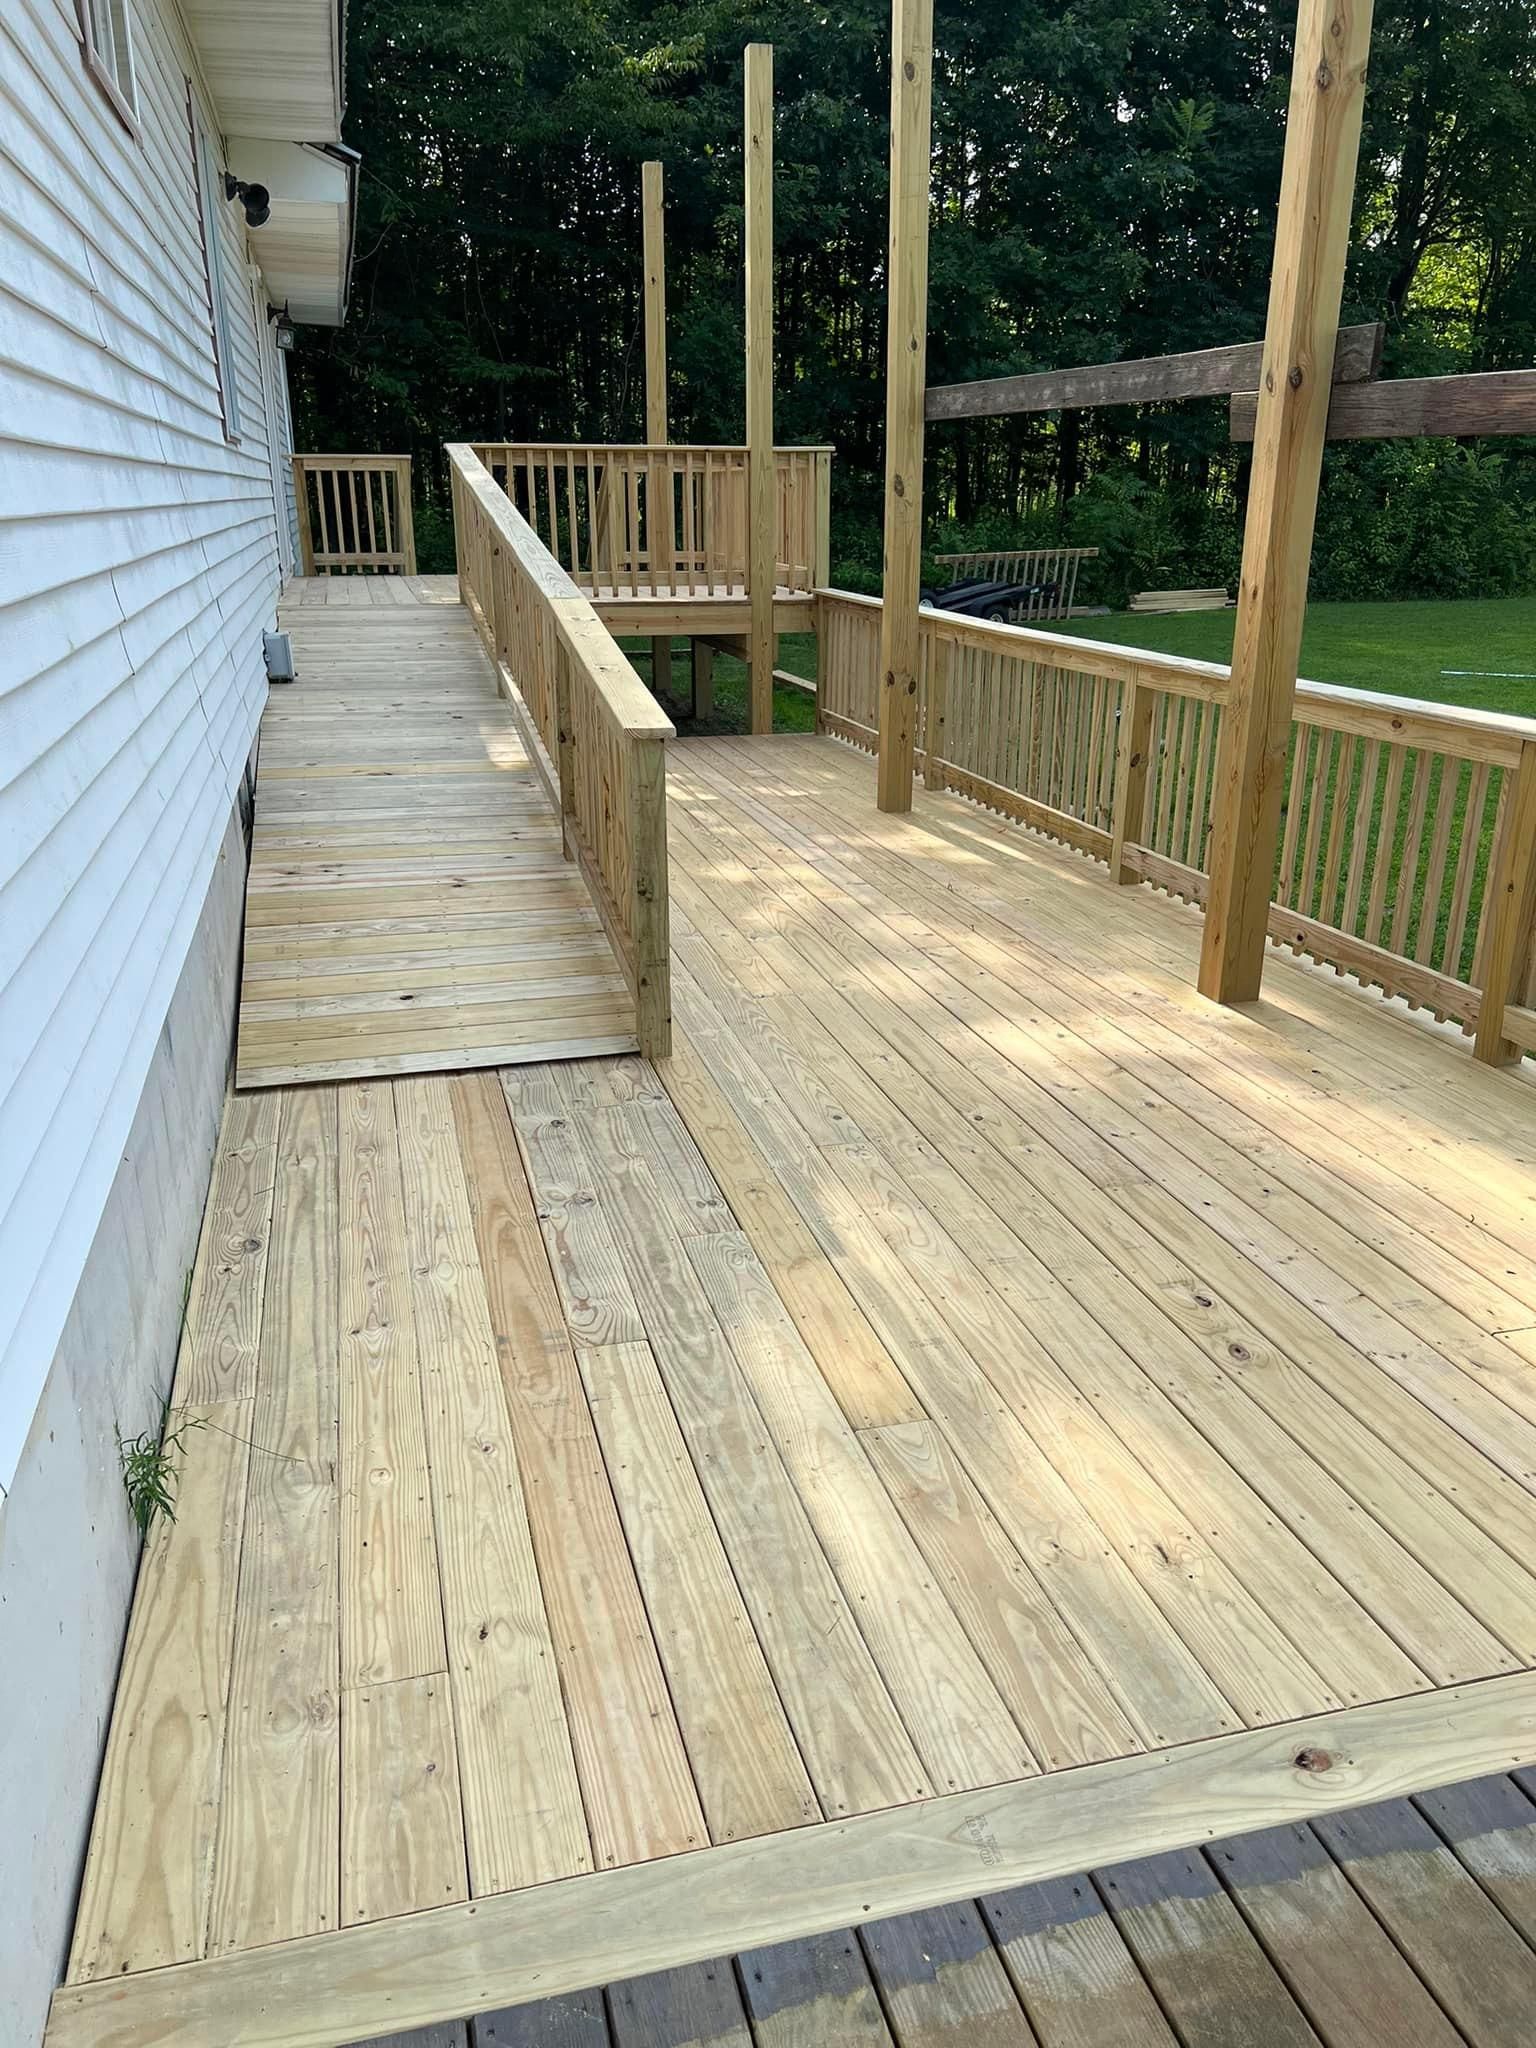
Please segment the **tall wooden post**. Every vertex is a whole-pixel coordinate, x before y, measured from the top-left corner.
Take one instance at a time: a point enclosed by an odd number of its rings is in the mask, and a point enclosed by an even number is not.
[[[749,732],[771,732],[776,639],[773,628],[777,513],[773,423],[773,225],[772,221],[773,117],[773,53],[771,45],[753,43],[745,49],[745,273],[746,433],[748,453]]]
[[[646,441],[653,448],[665,446],[669,438],[667,392],[663,171],[661,162],[642,163],[642,248],[644,281],[645,423]],[[647,467],[653,584],[659,568],[657,556],[661,538],[671,534],[671,476],[664,466],[653,461]],[[653,691],[670,687],[671,639],[667,636],[651,637]]]
[[[932,0],[893,0],[885,489],[877,793],[881,810],[904,812],[911,808],[920,646],[919,596],[921,555],[931,118]]]
[[[1230,698],[1223,713],[1210,857],[1210,882],[1199,975],[1201,993],[1222,1003],[1253,1000],[1259,993],[1340,306],[1348,245],[1371,22],[1371,0],[1300,0],[1234,644]]]

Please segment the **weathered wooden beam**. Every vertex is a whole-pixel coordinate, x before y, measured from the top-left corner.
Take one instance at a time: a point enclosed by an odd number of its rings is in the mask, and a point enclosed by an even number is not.
[[[925,415],[930,420],[969,418],[1226,395],[1256,387],[1261,371],[1263,342],[1249,343],[935,387],[925,393]],[[1379,369],[1383,337],[1381,322],[1340,329],[1333,371],[1335,384],[1355,384],[1375,377]]]
[[[1201,994],[1226,1003],[1254,1000],[1260,987],[1336,340],[1356,174],[1371,20],[1371,0],[1300,0],[1228,701],[1222,714],[1209,860],[1210,885],[1199,972]]]
[[[746,434],[748,451],[748,588],[750,601],[748,730],[753,734],[772,731],[773,703],[772,671],[778,654],[773,622],[776,550],[776,481],[773,430],[773,350],[772,327],[773,249],[773,53],[771,45],[756,43],[746,46],[744,72],[745,155]]]
[[[1536,368],[1413,379],[1398,379],[1333,391],[1327,415],[1327,438],[1333,441],[1434,436],[1500,436],[1536,434]],[[1256,391],[1235,391],[1230,402],[1231,439],[1236,442],[1253,441],[1258,400]]]
[[[933,0],[893,0],[884,541],[881,627],[877,801],[883,811],[906,812],[912,803],[920,638],[924,386],[926,355]]]

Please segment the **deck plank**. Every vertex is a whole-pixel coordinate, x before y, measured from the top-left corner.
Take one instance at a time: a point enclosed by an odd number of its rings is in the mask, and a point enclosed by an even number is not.
[[[338,1097],[340,1170],[337,1256],[340,1288],[341,1674],[343,1686],[374,1685],[447,1670],[416,1335],[406,1263],[403,1195],[393,1092],[386,1081],[342,1090]]]
[[[264,719],[247,902],[247,926],[266,943],[242,987],[236,1078],[243,1088],[480,1066],[634,1046],[634,1007],[612,948],[594,921],[584,924],[581,947],[544,973],[485,975],[470,917],[495,908],[514,935],[539,929],[521,921],[557,909],[591,920],[593,905],[578,871],[563,859],[559,824],[463,608],[340,600],[283,611],[295,645],[298,681],[273,691]],[[393,937],[390,965],[355,979],[273,975],[271,966],[296,967],[299,934],[321,920]],[[436,943],[418,949],[411,926],[425,916],[436,926]]]
[[[591,1850],[495,1352],[495,1341],[476,1248],[448,1084],[438,1077],[394,1084],[413,1307],[422,1374],[443,1603],[471,1884],[476,1897],[590,1868]]]
[[[540,1578],[561,1674],[564,1700],[597,1863],[606,1866],[664,1854],[700,1839],[704,1824],[690,1767],[588,1406],[502,1090],[495,1075],[465,1074],[451,1082],[455,1119],[483,1278]]]
[[[280,1117],[275,1198],[251,1431],[248,1495],[242,1546],[208,1948],[215,1955],[337,1928],[339,1918],[340,1806],[337,1441],[339,1405],[337,1251],[338,1152],[336,1099],[332,1091],[305,1089],[284,1097]]]

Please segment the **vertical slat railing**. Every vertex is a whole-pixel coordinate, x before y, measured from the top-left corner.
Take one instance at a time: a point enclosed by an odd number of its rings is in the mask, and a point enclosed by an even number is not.
[[[1282,827],[1268,927],[1271,939],[1467,1031],[1481,1060],[1504,1063],[1536,1050],[1536,721],[1301,682],[1297,688]],[[1230,674],[1224,667],[923,609],[918,760],[929,788],[947,788],[1105,861],[1117,882],[1146,882],[1203,907],[1219,738]],[[875,751],[880,601],[822,588],[817,594],[818,729]]]
[[[664,1058],[670,1051],[670,959],[664,746],[675,730],[597,616],[590,600],[470,446],[448,445],[460,590],[561,816],[565,851],[580,865],[635,999],[637,1041],[647,1057]],[[543,452],[527,469],[531,506],[542,483],[548,509],[544,530],[570,553],[576,550],[577,519],[564,523]],[[574,459],[564,481],[586,472]]]
[[[359,572],[416,574],[416,557],[412,503],[412,464],[409,455],[294,454],[291,459],[300,548],[300,572],[306,576]]]

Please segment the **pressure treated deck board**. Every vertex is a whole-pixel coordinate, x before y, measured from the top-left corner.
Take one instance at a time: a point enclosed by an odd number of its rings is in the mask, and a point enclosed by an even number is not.
[[[1189,996],[1193,917],[949,796],[881,817],[867,760],[825,739],[680,744],[672,760],[676,1053],[660,1067],[626,1053],[242,1096],[229,1121],[195,1277],[181,1384],[253,1389],[239,1437],[189,1432],[184,1523],[145,1560],[59,2044],[333,2043],[665,1969],[642,1997],[688,2024],[711,1957],[740,1949],[738,2025],[787,2044],[835,2009],[908,2046],[955,2031],[1056,2048],[1212,2042],[1239,2008],[1256,2038],[1367,2048],[1372,2017],[1516,2048],[1536,1887],[1530,1795],[1509,1778],[1439,1796],[1450,1780],[1536,1762],[1536,1416],[1512,1315],[1532,1290],[1530,1088],[1279,957],[1265,1004],[1228,1014]],[[565,941],[590,942],[591,907],[540,900],[519,929],[489,868],[457,932],[424,908],[350,924],[328,883],[304,917],[250,927],[253,1002],[293,1001],[301,1028],[344,1026],[420,943],[422,1024],[540,971]],[[1035,1877],[1048,1887],[1027,1909],[995,1897],[883,1935],[850,1927]],[[1376,1851],[1322,1817],[1366,1798],[1420,1795]],[[328,807],[386,864],[425,836],[407,816],[377,835],[349,801]],[[1278,1837],[1223,1860],[1191,1839],[1316,1823],[1287,1863]],[[206,1607],[172,1611],[191,1574],[209,1577]],[[1114,1867],[1156,1852],[1130,1901]],[[284,856],[315,836],[297,799]],[[211,1699],[189,1744],[170,1731]]]
[[[462,608],[412,601],[381,606],[302,590],[286,599],[282,620],[293,635],[298,682],[274,687],[263,722],[247,906],[250,941],[240,1010],[237,1086],[251,1088],[619,1052],[635,1045],[633,1002],[578,870],[562,857],[559,823]],[[553,914],[580,943],[533,951]],[[311,953],[306,936],[324,926],[332,942]],[[486,919],[497,923],[487,951]]]

